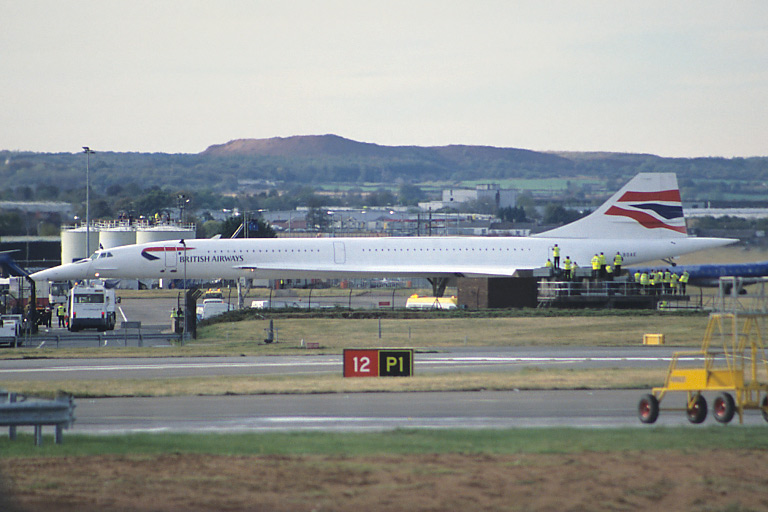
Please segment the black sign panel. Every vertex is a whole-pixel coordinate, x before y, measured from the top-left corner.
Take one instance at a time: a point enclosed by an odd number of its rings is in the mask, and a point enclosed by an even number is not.
[[[401,349],[399,350],[379,350],[379,376],[399,376],[404,377],[411,376],[413,372],[413,349]]]

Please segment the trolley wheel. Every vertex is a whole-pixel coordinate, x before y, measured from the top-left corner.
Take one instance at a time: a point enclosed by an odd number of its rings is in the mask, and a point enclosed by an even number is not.
[[[707,411],[707,404],[705,398],[701,394],[697,394],[693,404],[686,412],[688,419],[691,423],[698,424],[702,423],[706,419]]]
[[[765,396],[762,402],[762,415],[765,421],[768,421],[768,411],[766,411],[766,408],[768,408],[768,395],[766,396]]]
[[[659,403],[657,398],[652,394],[645,394],[640,400],[638,406],[638,417],[642,423],[651,424],[657,420],[659,413]]]
[[[735,412],[735,403],[733,397],[728,393],[721,393],[714,399],[713,406],[713,415],[716,421],[724,424],[728,423],[733,419]]]

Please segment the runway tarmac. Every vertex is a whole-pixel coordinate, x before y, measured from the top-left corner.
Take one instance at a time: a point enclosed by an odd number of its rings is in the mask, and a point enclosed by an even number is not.
[[[544,391],[388,393],[96,399],[77,399],[75,432],[92,433],[143,432],[147,431],[224,432],[287,430],[383,430],[397,428],[508,428],[565,426],[588,427],[649,426],[641,425],[636,416],[637,403],[641,395],[650,390],[578,391]],[[229,375],[342,374],[341,355],[301,356],[133,359],[129,358],[61,360],[0,360],[0,381],[83,379],[121,379]],[[473,347],[415,354],[415,372],[514,371],[529,367],[594,368],[667,367],[675,347],[612,347],[540,347],[481,348]],[[670,408],[683,408],[685,395],[675,392],[664,399],[658,426],[690,425],[682,411],[666,412]],[[746,424],[764,424],[760,413],[750,412],[746,415]],[[704,424],[715,424],[711,418]]]
[[[652,426],[641,424],[637,418],[637,404],[643,390],[601,391],[581,391],[503,391],[418,393],[367,393],[351,394],[144,398],[79,400],[76,411],[77,422],[72,432],[94,434],[149,432],[179,432],[324,431],[381,431],[399,428],[441,428],[492,429],[546,427],[570,427],[593,428],[622,427],[652,428],[687,425],[691,428],[702,428],[689,423],[681,410],[666,410],[671,407],[683,408],[685,400],[684,394],[669,394],[662,403],[662,410],[657,423]],[[758,412],[749,410],[745,415],[745,424],[752,425],[766,424]],[[703,425],[717,424],[709,418]]]

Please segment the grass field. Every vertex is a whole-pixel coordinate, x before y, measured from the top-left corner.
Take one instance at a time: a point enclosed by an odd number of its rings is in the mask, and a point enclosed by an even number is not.
[[[764,471],[768,464],[768,444],[761,428],[695,428],[462,430],[401,430],[383,433],[234,434],[230,435],[153,434],[100,437],[68,435],[64,444],[35,448],[29,435],[12,443],[0,437],[0,511],[9,512],[44,510],[49,512],[219,510],[316,511],[443,511],[466,510],[502,511],[517,510],[680,510],[737,511],[764,510],[768,501]]]
[[[66,434],[64,444],[54,445],[51,437],[46,437],[42,447],[35,447],[31,435],[20,435],[14,443],[0,436],[0,459],[35,456],[149,455],[167,453],[234,455],[327,455],[344,456],[446,453],[481,454],[616,452],[670,450],[701,451],[716,446],[720,449],[768,450],[768,438],[763,427],[724,428],[718,425],[694,429],[682,427],[661,427],[605,429],[538,428],[534,429],[476,430],[437,429],[433,430],[399,430],[377,433],[302,433],[186,434],[133,434],[105,436]]]

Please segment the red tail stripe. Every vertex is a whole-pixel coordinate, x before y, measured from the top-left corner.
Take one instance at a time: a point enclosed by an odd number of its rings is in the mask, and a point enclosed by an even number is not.
[[[662,228],[686,234],[688,230],[683,226],[671,226],[642,211],[628,210],[613,206],[606,211],[606,215],[623,216],[631,218],[635,220],[645,227],[651,229]]]
[[[673,190],[648,192],[625,192],[619,200],[619,202],[640,201],[658,201],[681,202],[681,198],[679,190]]]

